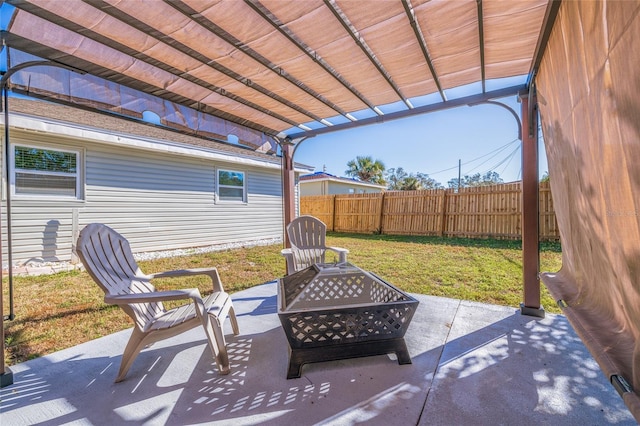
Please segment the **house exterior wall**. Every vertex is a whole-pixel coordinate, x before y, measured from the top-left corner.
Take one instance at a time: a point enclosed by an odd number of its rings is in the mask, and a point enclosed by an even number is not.
[[[370,186],[360,185],[356,182],[344,182],[325,179],[320,180],[304,180],[300,182],[301,196],[328,195],[332,195],[357,193],[376,193],[381,192],[381,188],[375,188]]]
[[[328,181],[328,190],[329,194],[334,194],[367,193],[376,193],[381,192],[381,190],[365,186],[358,185],[357,183],[338,182]]]
[[[282,238],[283,229],[281,173],[277,165],[271,168],[138,149],[45,134],[12,130],[9,141],[13,144],[27,144],[53,148],[68,148],[80,151],[84,200],[69,200],[32,196],[11,195],[13,264],[20,264],[32,259],[42,259],[46,261],[73,261],[72,247],[80,230],[88,223],[99,222],[107,224],[126,236],[135,252],[153,251]],[[246,202],[215,200],[217,168],[245,172],[246,188]],[[6,203],[2,202],[2,224],[3,264],[7,264],[7,240]],[[3,187],[3,201],[6,200],[6,186]]]
[[[326,187],[326,181],[301,181],[299,185],[300,189],[301,196],[327,195],[328,195]]]

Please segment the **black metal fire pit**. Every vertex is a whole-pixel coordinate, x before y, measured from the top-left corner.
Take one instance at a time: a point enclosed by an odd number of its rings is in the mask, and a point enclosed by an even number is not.
[[[395,353],[399,364],[410,364],[411,360],[403,338],[418,304],[417,300],[371,273],[347,263],[339,265],[331,264],[318,264],[280,279],[278,290],[278,315],[290,345],[290,355],[287,379],[300,377],[302,365],[308,363],[384,354]]]

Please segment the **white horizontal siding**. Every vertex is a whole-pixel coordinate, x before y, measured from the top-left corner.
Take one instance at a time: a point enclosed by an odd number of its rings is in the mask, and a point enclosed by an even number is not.
[[[278,238],[282,238],[282,191],[280,170],[248,165],[236,165],[203,159],[159,153],[93,143],[65,140],[63,146],[83,150],[84,162],[84,200],[76,202],[12,197],[12,230],[13,260],[16,265],[37,257],[47,260],[72,260],[72,247],[78,232],[88,223],[101,222],[111,226],[127,238],[135,252],[176,249]],[[247,203],[214,201],[216,168],[245,172],[247,187]],[[3,264],[7,262],[6,214],[3,210],[2,220]],[[55,139],[44,136],[49,145],[55,147]],[[28,143],[39,143],[29,135]],[[19,138],[12,137],[12,142],[19,142]]]
[[[53,202],[48,200],[40,202],[32,199],[28,200],[12,199],[12,237],[13,259],[14,263],[24,263],[30,260],[37,260],[44,259],[49,261],[68,260],[72,257],[70,248],[74,239],[73,228],[73,209],[78,207],[78,202]],[[7,226],[6,201],[3,196],[2,211],[2,262],[5,266],[8,262],[8,249]]]

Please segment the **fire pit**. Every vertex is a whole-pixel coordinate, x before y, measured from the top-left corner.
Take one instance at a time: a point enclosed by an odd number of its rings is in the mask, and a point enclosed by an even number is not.
[[[395,353],[399,364],[410,364],[411,360],[404,341],[404,335],[418,305],[418,301],[372,273],[346,263],[342,264],[318,264],[280,279],[278,290],[278,315],[290,346],[289,365],[287,379],[300,377],[302,365],[308,363],[384,354]]]

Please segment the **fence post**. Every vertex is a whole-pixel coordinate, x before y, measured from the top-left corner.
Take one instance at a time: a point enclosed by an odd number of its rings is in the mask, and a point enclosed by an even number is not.
[[[444,236],[446,223],[446,213],[447,193],[447,189],[442,189],[441,203],[440,222],[439,236],[442,237]]]
[[[331,196],[332,222],[331,231],[334,232],[335,230],[336,213],[335,204],[336,195],[331,195]]]
[[[377,228],[378,233],[382,235],[383,233],[384,210],[386,192],[383,191],[381,196],[380,207],[380,214],[378,219],[379,221],[379,225]]]

